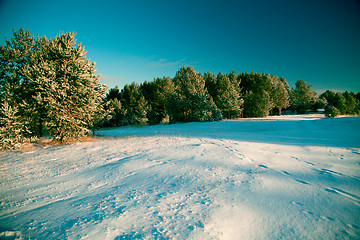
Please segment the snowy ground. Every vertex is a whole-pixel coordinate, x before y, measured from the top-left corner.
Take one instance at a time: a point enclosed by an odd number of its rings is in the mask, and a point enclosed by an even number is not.
[[[0,239],[163,239],[360,239],[360,118],[346,117],[326,120],[320,115],[301,116],[273,117],[263,119],[237,120],[207,123],[194,123],[140,127],[129,127],[103,131],[98,134],[114,137],[101,138],[97,141],[63,146],[36,147],[30,151],[0,152]]]

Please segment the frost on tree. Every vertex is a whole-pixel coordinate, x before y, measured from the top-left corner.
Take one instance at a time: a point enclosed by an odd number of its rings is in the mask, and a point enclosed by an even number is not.
[[[221,111],[224,118],[231,119],[240,117],[242,113],[242,108],[243,100],[240,96],[240,91],[237,89],[239,88],[237,82],[231,81],[229,75],[222,75],[220,72],[217,77],[217,94],[215,98],[215,102],[217,106]],[[233,74],[235,73],[230,73]]]
[[[215,104],[211,99],[211,97],[205,87],[205,82],[204,78],[191,67],[186,68],[183,66],[177,73],[173,79],[175,89],[173,94],[171,94],[168,100],[168,105],[170,121],[173,122],[179,121],[180,122],[206,121],[222,120],[221,112],[217,108]]]
[[[24,142],[25,138],[31,134],[30,120],[24,117],[24,108],[26,100],[28,96],[24,88],[24,84],[26,80],[23,75],[22,71],[25,65],[29,63],[32,52],[39,48],[41,43],[40,38],[36,39],[27,31],[22,28],[16,31],[13,31],[13,36],[10,40],[5,39],[5,45],[0,46],[0,119],[0,148],[6,149],[19,147]]]
[[[43,48],[41,52],[35,52],[32,57],[33,65],[27,65],[25,69],[25,74],[31,81],[31,83],[36,90],[36,95],[34,95],[31,104],[34,111],[38,113],[42,112],[41,120],[54,139],[61,142],[71,138],[77,138],[87,134],[99,119],[103,110],[102,103],[106,88],[99,83],[99,76],[95,76],[95,63],[87,59],[85,49],[81,45],[76,45],[75,33],[59,34],[46,45]]]

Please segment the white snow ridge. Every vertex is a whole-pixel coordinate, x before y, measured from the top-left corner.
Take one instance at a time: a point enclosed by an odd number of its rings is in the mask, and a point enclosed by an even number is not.
[[[212,239],[360,239],[360,118],[350,117],[326,119],[319,115],[276,117],[275,118],[234,120],[206,123],[194,123],[140,127],[127,127],[97,132],[102,136],[114,136],[101,138],[97,141],[61,146],[36,147],[32,152],[10,151],[0,152],[0,239]]]

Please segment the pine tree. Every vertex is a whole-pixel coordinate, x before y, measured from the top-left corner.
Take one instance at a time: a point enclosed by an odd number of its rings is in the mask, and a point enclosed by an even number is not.
[[[24,65],[30,63],[30,57],[32,53],[37,47],[36,42],[34,38],[27,29],[27,32],[22,28],[17,31],[13,30],[13,37],[9,40],[5,39],[5,45],[0,47],[0,96],[4,96],[2,95],[5,94],[5,88],[8,87],[7,92],[11,92],[15,97],[21,98],[23,97],[20,88],[21,85],[25,79],[24,78],[22,72]],[[19,99],[13,99],[17,101]]]
[[[198,73],[190,66],[186,68],[183,66],[177,73],[173,79],[174,85],[174,93],[169,96],[167,107],[171,122],[177,122],[175,121],[185,122],[208,121],[220,120],[219,111],[216,106],[211,99],[205,87],[205,81],[203,77]]]
[[[36,134],[37,130],[36,123],[32,122],[34,114],[32,111],[31,115],[26,116],[27,108],[27,103],[32,97],[32,88],[28,86],[28,79],[24,76],[23,72],[25,65],[31,64],[31,56],[42,47],[43,39],[38,37],[36,40],[30,33],[29,30],[25,30],[22,28],[17,31],[13,30],[13,37],[9,40],[5,40],[5,45],[0,47],[0,104],[7,102],[8,110],[16,111],[16,115],[21,119],[27,119],[21,122],[27,125],[23,127],[28,129],[23,133],[27,135],[21,137],[29,137]]]
[[[35,52],[32,56],[32,64],[27,65],[24,70],[24,74],[30,80],[29,84],[37,94],[32,96],[32,100],[29,104],[31,109],[36,113],[45,126],[57,141],[62,142],[68,139],[81,137],[89,133],[99,119],[97,117],[103,113],[103,100],[106,88],[99,83],[99,76],[95,76],[95,63],[86,59],[86,53],[81,44],[76,46],[75,33],[60,33],[53,39],[48,41],[41,51]]]
[[[286,82],[285,79],[280,79],[275,76],[273,76],[271,77],[272,83],[272,100],[274,104],[274,108],[275,106],[278,110],[280,116],[281,114],[282,109],[289,107],[290,103],[290,99],[288,90],[286,86]]]
[[[157,78],[153,80],[155,81],[149,82],[145,82],[140,86],[140,90],[143,95],[150,105],[150,109],[147,116],[150,124],[157,124],[163,121],[168,121],[168,115],[166,107],[167,98],[174,93],[174,85],[172,81],[169,77],[164,77],[162,78]]]
[[[11,87],[8,82],[3,90],[2,98],[3,96],[2,101],[0,105],[0,149],[15,149],[21,146],[27,139],[26,139],[31,133],[28,129],[28,125],[25,119],[19,113],[18,108],[18,104],[14,101],[14,97],[12,94]]]
[[[215,100],[216,106],[220,109],[222,114],[224,118],[231,119],[240,117],[242,113],[242,107],[243,101],[240,97],[239,92],[239,88],[235,82],[230,80],[230,77],[227,75],[222,75],[220,72],[217,76],[217,92]],[[233,79],[237,79],[234,76]]]
[[[303,114],[305,113],[307,109],[310,109],[312,104],[315,100],[315,93],[311,88],[312,86],[307,84],[305,81],[301,80],[297,80],[295,84],[295,89],[292,89],[291,94],[291,105],[298,113]]]
[[[256,92],[254,92],[250,91],[245,94],[244,99],[244,116],[247,117],[267,117],[269,114],[269,112],[273,106],[271,100],[270,96],[268,92],[264,90],[260,90]]]
[[[251,72],[250,74],[245,72],[239,75],[238,80],[241,84],[241,89],[243,93],[244,97],[244,117],[267,117],[270,111],[274,106],[273,98],[272,93],[273,88],[272,87],[271,75],[267,74],[263,74]]]
[[[150,109],[148,103],[145,98],[140,91],[139,85],[134,82],[131,84],[126,84],[121,91],[121,104],[125,114],[122,121],[124,126],[125,125],[142,124],[146,124],[148,120],[147,118],[147,114]]]
[[[205,73],[204,73],[205,87],[212,98],[212,99],[216,99],[217,95],[217,80],[216,76],[213,73],[207,72]]]
[[[355,97],[352,96],[352,94],[346,91],[342,94],[345,100],[346,111],[345,112],[346,114],[353,115],[359,114],[358,103],[358,102]]]

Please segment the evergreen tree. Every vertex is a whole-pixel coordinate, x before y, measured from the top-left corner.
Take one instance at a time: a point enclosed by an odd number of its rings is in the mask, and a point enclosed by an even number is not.
[[[86,53],[81,44],[76,46],[75,33],[58,34],[55,38],[51,40],[39,51],[35,52],[32,56],[32,63],[25,66],[23,73],[30,80],[29,84],[36,93],[32,98],[29,109],[33,110],[56,140],[62,142],[71,138],[79,138],[90,132],[95,126],[103,112],[103,100],[106,88],[99,83],[99,76],[95,76],[95,63],[86,59]]]
[[[212,99],[216,99],[217,95],[217,80],[216,76],[213,73],[207,72],[205,73],[204,73],[205,87],[210,95]]]
[[[12,110],[16,109],[16,114],[19,118],[17,119],[23,119],[22,124],[26,124],[26,136],[22,137],[27,137],[37,134],[37,123],[33,121],[34,119],[34,112],[26,116],[27,108],[27,102],[29,102],[35,92],[32,88],[28,86],[28,79],[24,76],[23,72],[25,65],[32,64],[32,60],[31,56],[36,52],[40,50],[44,44],[44,38],[39,38],[35,39],[28,30],[26,31],[22,28],[17,31],[13,30],[13,37],[9,40],[5,40],[5,45],[0,47],[0,104],[4,104],[6,99],[8,105]]]
[[[219,120],[220,116],[219,111],[214,103],[210,100],[210,96],[207,91],[205,87],[205,79],[190,66],[186,68],[183,66],[177,73],[173,79],[174,85],[174,93],[170,95],[167,103],[167,107],[171,123],[177,121],[183,122],[204,121],[210,121]]]
[[[273,106],[271,100],[270,96],[268,92],[264,90],[260,90],[256,92],[254,92],[250,91],[245,94],[244,99],[244,117],[267,117],[269,113]]]
[[[105,109],[109,112],[109,116],[102,126],[115,127],[124,125],[123,119],[124,121],[126,111],[122,108],[121,101],[117,98],[112,98],[106,102],[106,104]]]
[[[359,114],[359,103],[355,97],[350,93],[346,91],[342,94],[345,100],[346,112],[346,114],[353,115]]]
[[[151,82],[145,82],[140,86],[140,90],[145,97],[149,104],[151,108],[147,115],[150,124],[157,124],[165,120],[166,121],[168,117],[166,106],[167,99],[170,95],[174,93],[174,85],[172,81],[169,77],[165,77],[161,78],[157,78]]]
[[[268,116],[270,111],[274,106],[272,94],[273,88],[270,74],[263,74],[251,72],[250,74],[246,72],[239,75],[238,80],[241,84],[241,89],[243,93],[244,97],[244,117],[264,117]]]
[[[5,89],[7,86],[7,93],[11,93],[14,97],[13,101],[19,101],[23,96],[20,88],[25,79],[24,78],[22,72],[23,67],[31,61],[30,57],[34,50],[38,47],[34,38],[27,29],[27,32],[22,28],[17,31],[13,30],[13,37],[9,40],[5,39],[5,45],[0,47],[0,96],[1,96],[0,100],[4,99],[3,94],[5,94]],[[20,99],[15,99],[16,96]]]
[[[19,147],[26,141],[26,137],[31,133],[28,129],[28,125],[25,119],[20,115],[18,110],[17,103],[15,103],[14,98],[11,94],[11,88],[9,82],[3,90],[2,99],[0,106],[0,149],[14,149]]]
[[[328,90],[327,91],[323,93],[320,95],[320,99],[325,99],[327,103],[327,105],[325,109],[325,115],[329,117],[334,117],[341,114],[343,115],[345,114],[356,115],[360,113],[360,104],[358,100],[350,93],[346,92],[342,93],[336,93],[332,91]]]
[[[295,84],[295,89],[292,89],[291,96],[291,105],[298,113],[302,114],[306,113],[307,110],[312,108],[312,104],[314,103],[315,99],[315,93],[311,88],[312,86],[307,84],[305,81],[301,80],[297,80]]]
[[[274,104],[274,108],[275,106],[278,110],[280,116],[281,115],[281,111],[286,108],[289,107],[290,103],[290,99],[288,90],[286,85],[287,83],[284,78],[280,79],[274,76],[271,77],[272,83],[272,101]]]
[[[18,110],[15,106],[9,106],[8,102],[4,102],[1,107],[0,112],[1,112],[0,119],[0,149],[12,149],[20,147],[24,140],[23,137],[23,126],[20,120],[19,121]]]
[[[120,100],[121,98],[120,90],[119,90],[118,86],[114,86],[116,87],[109,89],[108,94],[107,92],[106,96],[105,100],[107,101],[111,101],[109,100],[115,99]]]
[[[147,118],[147,114],[150,109],[148,103],[145,98],[142,94],[139,89],[139,85],[134,82],[132,84],[128,84],[124,86],[124,87],[121,91],[121,104],[124,111],[124,117],[122,121],[123,125],[146,124],[148,120]]]
[[[326,105],[325,108],[325,115],[326,117],[330,117],[332,118],[337,116],[341,114],[340,113],[339,110],[335,107],[331,105]]]
[[[223,117],[228,119],[237,118],[241,116],[242,112],[242,107],[243,101],[240,97],[239,92],[239,87],[237,86],[236,77],[232,77],[236,81],[231,81],[229,75],[222,75],[220,72],[217,76],[217,92],[215,100],[216,105],[221,111]]]
[[[239,96],[241,96],[241,90],[240,86],[241,80],[235,72],[233,69],[228,75],[227,75],[229,79],[232,84],[233,88],[238,92]]]

